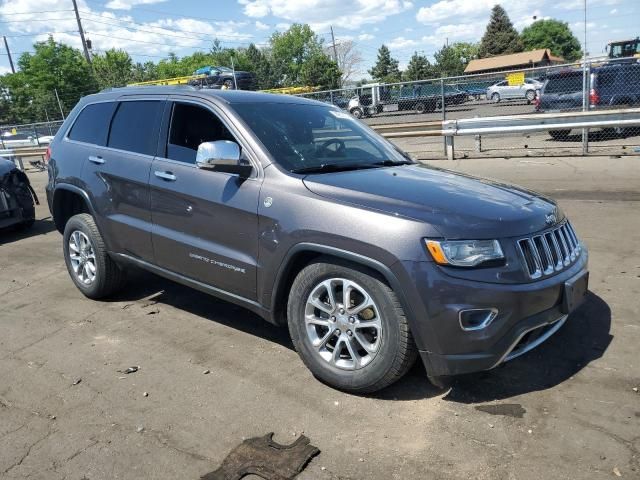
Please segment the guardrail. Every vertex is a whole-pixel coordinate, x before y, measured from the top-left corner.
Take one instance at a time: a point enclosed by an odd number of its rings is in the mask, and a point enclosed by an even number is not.
[[[604,110],[580,112],[544,113],[538,114],[486,117],[385,125],[376,125],[370,126],[386,138],[396,138],[430,136],[444,136],[447,158],[454,159],[454,137],[468,135],[528,133],[540,131],[600,128],[611,128],[635,126],[640,126],[640,108],[631,108],[627,109]]]
[[[41,162],[34,162],[36,163],[43,164],[45,155],[48,147],[22,147],[24,148],[6,149],[0,149],[0,157],[4,157],[13,161],[19,169],[24,171],[24,158],[37,157],[41,157]]]

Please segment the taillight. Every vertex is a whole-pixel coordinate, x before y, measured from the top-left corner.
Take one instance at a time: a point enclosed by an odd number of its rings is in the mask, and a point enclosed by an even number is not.
[[[48,163],[51,157],[51,148],[52,147],[48,146],[45,153],[45,158],[44,156],[45,163]]]
[[[538,110],[540,109],[541,101],[541,93],[538,91],[536,94],[534,101],[534,106],[536,110]]]
[[[597,92],[593,87],[592,89],[590,89],[589,97],[590,105],[594,106],[599,104],[600,100],[600,98]]]

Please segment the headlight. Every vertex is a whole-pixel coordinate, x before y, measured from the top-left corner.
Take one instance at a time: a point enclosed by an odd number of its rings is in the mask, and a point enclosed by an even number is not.
[[[427,248],[436,262],[441,265],[448,265],[464,267],[473,267],[488,261],[503,259],[504,257],[500,244],[497,240],[474,240],[446,241],[426,240],[426,244]]]

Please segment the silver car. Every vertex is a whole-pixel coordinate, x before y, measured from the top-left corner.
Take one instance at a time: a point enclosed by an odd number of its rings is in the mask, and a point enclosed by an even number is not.
[[[535,98],[537,90],[541,89],[543,83],[536,80],[530,79],[525,79],[524,83],[520,85],[510,85],[507,80],[502,81],[493,85],[487,89],[487,99],[491,99],[495,104],[502,100],[525,99],[530,104]]]

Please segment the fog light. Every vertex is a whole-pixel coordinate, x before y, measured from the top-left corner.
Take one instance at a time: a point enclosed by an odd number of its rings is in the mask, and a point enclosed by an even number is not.
[[[494,308],[488,308],[486,309],[471,309],[461,310],[459,313],[459,322],[462,329],[466,331],[472,331],[484,329],[495,319],[498,313],[498,309]]]

